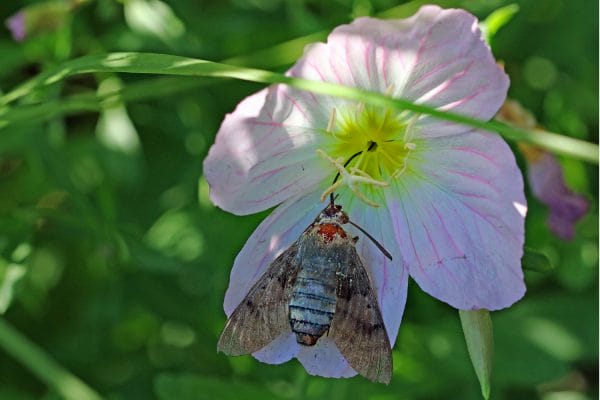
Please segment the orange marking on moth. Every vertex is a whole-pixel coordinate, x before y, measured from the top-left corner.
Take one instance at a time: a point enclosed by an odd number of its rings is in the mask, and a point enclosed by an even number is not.
[[[315,336],[307,334],[302,333],[298,333],[300,334],[297,334],[297,342],[302,345],[309,346],[314,346],[317,342],[319,338]]]
[[[326,242],[330,242],[337,236],[344,238],[347,236],[343,228],[336,224],[329,223],[325,223],[320,225],[317,232]]]

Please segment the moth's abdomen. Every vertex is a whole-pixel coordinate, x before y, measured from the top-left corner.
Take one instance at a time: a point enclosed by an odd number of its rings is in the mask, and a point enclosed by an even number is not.
[[[297,342],[300,344],[310,346],[314,345],[323,334],[328,331],[334,314],[336,305],[335,282],[335,272],[326,270],[322,268],[303,268],[297,277],[291,299],[289,304],[291,329],[296,335]]]

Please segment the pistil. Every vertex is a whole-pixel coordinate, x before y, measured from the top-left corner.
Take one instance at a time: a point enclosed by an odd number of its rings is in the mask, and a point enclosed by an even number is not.
[[[317,154],[331,163],[338,171],[340,178],[335,182],[322,194],[321,199],[322,202],[332,193],[344,185],[347,185],[354,194],[362,201],[374,207],[378,207],[378,204],[369,199],[358,189],[357,184],[360,183],[383,187],[388,186],[389,182],[375,180],[365,172],[355,167],[346,168],[343,164],[343,158],[334,159],[318,148]]]

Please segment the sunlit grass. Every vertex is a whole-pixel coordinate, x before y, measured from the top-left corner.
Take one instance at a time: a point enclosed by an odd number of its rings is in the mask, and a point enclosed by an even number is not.
[[[114,53],[109,55],[88,56],[68,62],[65,66],[58,67],[58,72],[48,71],[31,80],[0,98],[0,103],[5,105],[27,94],[38,87],[51,83],[70,75],[93,72],[116,72],[154,74],[170,74],[174,75],[231,78],[261,83],[282,83],[300,89],[366,103],[378,107],[390,107],[400,110],[408,110],[418,114],[430,115],[440,119],[463,124],[472,127],[487,130],[496,131],[511,140],[517,140],[531,143],[554,152],[582,159],[598,164],[598,145],[565,136],[539,130],[529,131],[512,127],[497,121],[482,121],[464,115],[442,111],[423,105],[400,99],[395,99],[380,93],[363,91],[359,89],[328,83],[290,77],[269,71],[239,67],[207,61],[159,54],[139,53]],[[4,113],[5,122],[0,118],[0,127],[10,124],[9,110]]]

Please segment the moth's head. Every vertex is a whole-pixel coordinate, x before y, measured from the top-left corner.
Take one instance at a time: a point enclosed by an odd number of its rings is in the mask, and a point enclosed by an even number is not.
[[[335,223],[341,226],[342,225],[348,223],[355,227],[368,237],[389,260],[393,259],[391,254],[384,248],[382,244],[361,227],[350,220],[347,214],[342,210],[342,206],[334,203],[335,197],[332,192],[329,205],[320,213],[315,222],[318,223]]]
[[[349,222],[349,218],[347,214],[342,210],[342,205],[337,205],[331,202],[320,214],[317,219],[317,221],[322,222],[333,222],[341,225],[345,224]]]

